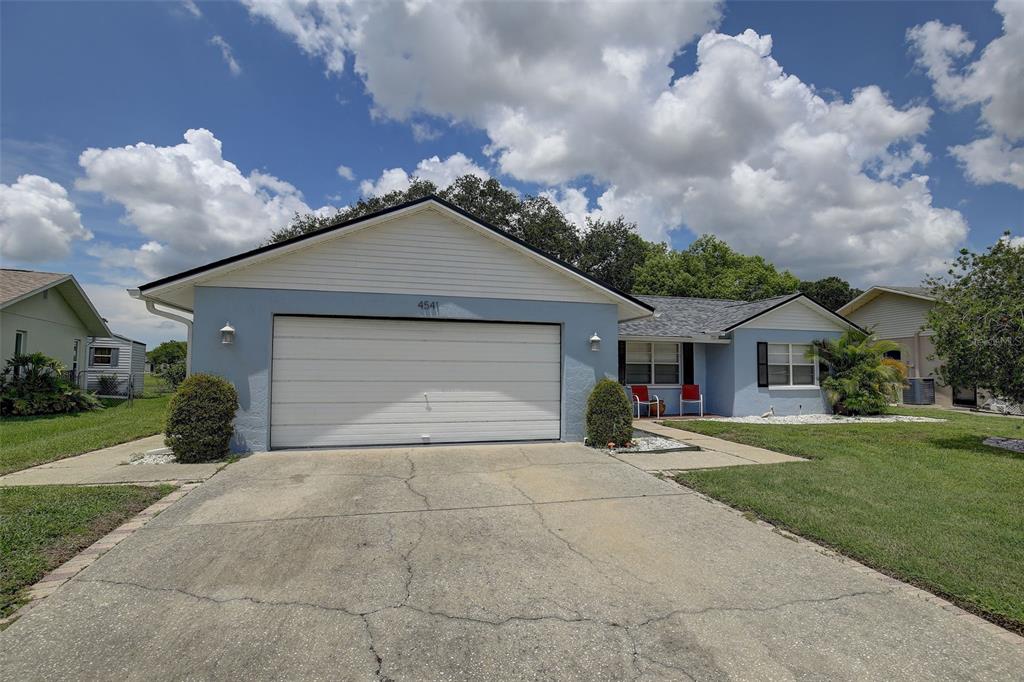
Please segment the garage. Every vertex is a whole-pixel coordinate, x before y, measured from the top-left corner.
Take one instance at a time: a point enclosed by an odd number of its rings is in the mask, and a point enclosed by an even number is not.
[[[561,327],[556,324],[537,324],[339,317],[274,316],[271,394],[271,447],[282,448],[560,439],[561,435]]]

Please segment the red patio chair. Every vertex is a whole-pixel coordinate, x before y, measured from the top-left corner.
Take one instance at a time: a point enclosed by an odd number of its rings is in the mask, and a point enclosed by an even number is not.
[[[660,406],[660,398],[655,394],[652,399],[649,394],[648,386],[644,385],[635,385],[630,387],[632,394],[637,419],[641,418],[640,410],[641,406],[646,406],[649,417],[651,413],[651,405]]]
[[[699,385],[685,384],[681,387],[680,404],[680,414],[682,417],[685,404],[691,404],[696,403],[699,407],[699,416],[703,417],[704,412],[703,397]]]

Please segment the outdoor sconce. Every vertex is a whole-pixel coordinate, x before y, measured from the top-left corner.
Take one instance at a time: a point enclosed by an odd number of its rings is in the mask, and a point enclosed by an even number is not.
[[[235,330],[228,321],[224,327],[220,329],[221,340],[222,344],[227,345],[233,344],[235,334]]]
[[[590,350],[595,352],[600,350],[601,339],[596,332],[589,338],[590,346]]]

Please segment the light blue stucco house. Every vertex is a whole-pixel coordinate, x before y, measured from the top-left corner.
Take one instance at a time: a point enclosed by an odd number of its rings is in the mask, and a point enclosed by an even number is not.
[[[820,386],[820,369],[816,360],[805,356],[812,340],[837,337],[856,325],[800,293],[751,302],[688,298],[640,296],[640,300],[656,308],[652,316],[619,324],[619,381],[627,386],[645,385],[652,400],[655,395],[665,404],[666,415],[680,414],[680,395],[682,384],[698,384],[704,399],[704,412],[722,416],[751,416],[773,411],[778,415],[822,413],[830,411]],[[686,403],[684,412],[693,414],[695,406]]]
[[[424,443],[583,439],[585,402],[596,381],[607,376],[677,388],[691,373],[708,394],[707,409],[720,414],[747,413],[774,399],[777,412],[824,410],[818,388],[771,386],[765,394],[748,380],[758,369],[753,357],[759,341],[797,344],[840,331],[849,323],[801,297],[761,305],[763,315],[736,315],[737,325],[682,327],[686,299],[637,298],[611,288],[435,197],[429,197],[154,281],[131,291],[151,312],[183,322],[189,327],[189,371],[216,373],[232,382],[240,395],[233,448],[240,450]],[[675,373],[667,369],[669,351],[675,353]],[[715,302],[716,308],[759,305]],[[765,369],[778,379],[782,370],[773,364]],[[647,348],[649,377],[640,366]],[[758,319],[780,326],[759,328]]]

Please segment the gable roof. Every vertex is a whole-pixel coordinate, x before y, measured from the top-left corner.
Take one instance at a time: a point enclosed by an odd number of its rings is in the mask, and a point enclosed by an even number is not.
[[[796,293],[749,302],[745,301],[680,297],[639,296],[640,299],[656,307],[654,315],[646,319],[619,323],[619,336],[691,338],[714,337],[723,335],[757,318],[793,301],[802,300],[826,316],[834,318],[849,327],[860,329],[857,325],[801,293]]]
[[[929,288],[918,286],[902,286],[878,285],[872,287],[846,304],[839,308],[838,312],[843,315],[848,315],[873,300],[885,293],[889,293],[929,301],[935,300]]]
[[[142,298],[166,303],[182,308],[180,302],[160,301],[160,294],[197,283],[240,267],[272,259],[289,252],[371,227],[386,220],[427,208],[432,207],[464,223],[468,223],[492,237],[513,247],[528,256],[605,295],[620,306],[620,315],[625,307],[629,320],[649,316],[654,310],[649,304],[598,280],[569,264],[541,251],[499,228],[473,216],[464,210],[434,195],[430,195],[368,215],[330,225],[324,228],[277,243],[263,246],[141,285],[138,292]]]
[[[70,274],[3,268],[0,272],[0,310],[51,288],[58,290],[66,302],[80,319],[90,335],[97,336],[109,336],[111,331],[75,278]]]

